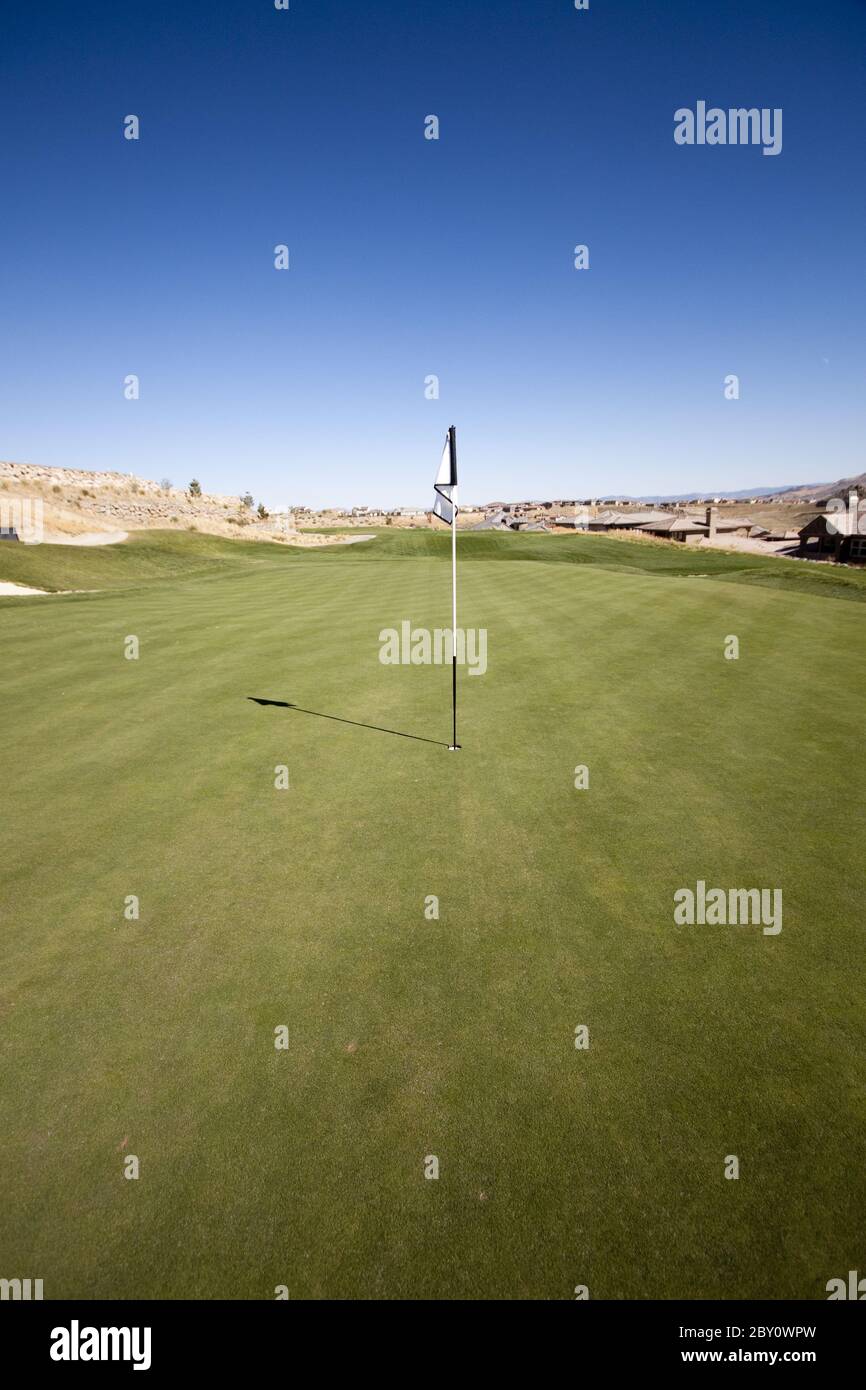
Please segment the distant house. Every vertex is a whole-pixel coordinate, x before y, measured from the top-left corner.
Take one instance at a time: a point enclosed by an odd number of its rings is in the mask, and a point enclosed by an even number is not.
[[[642,533],[687,544],[695,543],[708,536],[709,530],[707,524],[690,517],[676,517],[664,516],[659,520],[655,520],[641,525],[636,529]]]
[[[685,519],[702,528],[710,540],[721,534],[748,537],[758,537],[764,529],[748,518],[720,514],[716,505],[712,504],[705,507],[704,517],[702,521],[695,517],[690,516]]]
[[[659,511],[638,509],[626,511],[614,510],[605,507],[595,516],[590,516],[587,520],[587,529],[591,531],[604,531],[614,529],[637,529],[651,522],[668,520],[665,514]]]
[[[499,530],[510,529],[511,522],[504,509],[500,508],[484,518],[471,529],[476,531]]]
[[[855,510],[830,514],[822,513],[811,520],[799,532],[800,543],[799,552],[802,556],[828,556],[840,563],[866,563],[866,535],[859,533],[857,524],[858,518]]]
[[[721,517],[717,515],[710,521],[708,508],[707,526],[711,534],[721,533],[746,537],[759,536],[763,529],[747,518],[733,517]]]
[[[510,514],[508,508],[503,508],[486,517],[471,528],[476,531],[503,530],[507,529],[517,531],[547,531],[549,526],[543,521],[532,520]]]
[[[799,531],[781,528],[779,529],[765,530],[764,528],[755,528],[752,534],[754,538],[764,542],[771,543],[792,542],[798,540],[799,536]]]

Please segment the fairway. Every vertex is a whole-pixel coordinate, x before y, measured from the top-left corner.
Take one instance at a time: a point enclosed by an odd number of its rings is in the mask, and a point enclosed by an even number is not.
[[[0,600],[7,763],[2,838],[3,1272],[43,1276],[47,1298],[271,1298],[280,1284],[295,1298],[571,1299],[580,1284],[595,1298],[824,1298],[827,1280],[862,1266],[866,1060],[862,1044],[864,779],[865,575],[801,563],[582,536],[461,536],[461,626],[487,629],[488,671],[459,677],[461,753],[450,754],[450,670],[380,664],[381,629],[449,623],[448,538],[402,531],[342,550],[302,550],[159,533],[93,553],[64,547],[8,547],[3,579],[99,593]],[[782,889],[785,924],[775,937],[754,926],[675,926],[673,894],[697,883]],[[124,1181],[126,1156],[138,1156],[141,1177]],[[740,1180],[725,1180],[726,1156],[739,1157]],[[739,638],[739,660],[724,659],[728,635]],[[574,788],[576,765],[588,767],[589,788]],[[439,1180],[424,1180],[429,1155],[439,1158]],[[575,1048],[577,1026],[589,1028],[589,1049]]]

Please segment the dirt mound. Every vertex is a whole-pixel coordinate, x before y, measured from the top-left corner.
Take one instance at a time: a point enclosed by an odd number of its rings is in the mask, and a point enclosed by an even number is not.
[[[6,524],[16,525],[16,510],[26,509],[30,524],[23,527],[28,532],[39,516],[42,536],[45,543],[91,545],[114,544],[126,539],[129,532],[152,529],[197,531],[208,534],[310,547],[345,543],[343,536],[301,535],[288,515],[259,518],[238,496],[194,495],[187,490],[122,473],[0,462],[0,507]]]

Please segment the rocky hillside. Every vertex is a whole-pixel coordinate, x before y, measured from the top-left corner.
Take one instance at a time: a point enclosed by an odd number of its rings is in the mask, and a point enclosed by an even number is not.
[[[190,495],[186,490],[118,472],[101,472],[0,461],[0,500],[18,497],[39,498],[43,502],[46,539],[70,538],[87,533],[127,531],[148,528],[196,530],[220,535],[242,535],[247,539],[296,539],[297,533],[287,525],[287,517],[259,520],[236,496]]]

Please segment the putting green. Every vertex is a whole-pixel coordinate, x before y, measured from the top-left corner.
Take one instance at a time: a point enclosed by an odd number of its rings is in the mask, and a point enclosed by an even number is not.
[[[861,730],[866,648],[859,573],[591,538],[462,537],[460,623],[488,630],[488,672],[460,679],[462,753],[448,754],[450,673],[446,668],[381,665],[379,630],[448,622],[447,537],[403,532],[338,552],[298,551],[197,537],[151,537],[101,553],[42,547],[0,556],[0,575],[44,587],[104,587],[103,594],[2,600],[6,750],[3,867],[1,1274],[44,1279],[45,1297],[272,1297],[280,1284],[295,1298],[568,1298],[583,1283],[592,1297],[823,1298],[827,1281],[862,1266],[866,1060],[862,1046],[864,758]],[[673,894],[697,883],[782,889],[785,925],[775,937],[754,926],[674,926]],[[739,1156],[740,1179],[725,1180],[726,1155]],[[439,1180],[424,1179],[425,1156],[439,1157]],[[739,637],[739,660],[723,658],[727,635]],[[589,789],[574,789],[576,765],[589,767]],[[128,1155],[139,1158],[139,1180],[123,1178]],[[574,1047],[579,1024],[589,1027],[589,1050]],[[424,916],[428,895],[439,897],[439,920]],[[288,1026],[289,1048],[274,1049],[277,1026]],[[138,921],[123,916],[130,895],[140,900]],[[123,656],[129,635],[139,638],[138,660]]]

